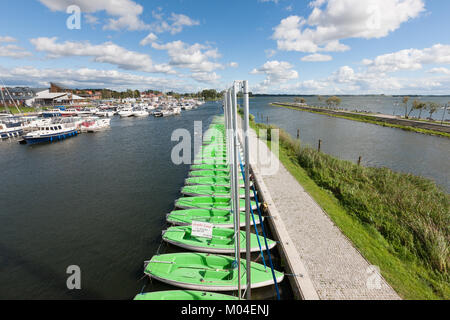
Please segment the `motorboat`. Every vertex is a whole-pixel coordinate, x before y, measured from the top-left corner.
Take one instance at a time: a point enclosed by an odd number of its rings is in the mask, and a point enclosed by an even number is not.
[[[132,117],[133,115],[133,109],[130,107],[126,108],[124,108],[119,111],[118,114],[121,117]]]
[[[80,128],[81,132],[85,132],[90,133],[102,131],[108,129],[110,126],[111,119],[105,118],[90,118],[86,119],[81,123]]]
[[[78,135],[78,129],[76,126],[75,122],[63,121],[59,121],[58,123],[54,123],[44,126],[38,128],[38,130],[29,133],[23,136],[23,140],[21,143],[33,145],[34,144],[53,142],[63,140]]]
[[[96,115],[100,117],[105,117],[110,118],[114,116],[115,112],[111,110],[101,110],[97,112]]]
[[[141,108],[133,108],[132,113],[133,116],[136,117],[145,117],[149,116],[149,113],[145,110]]]
[[[16,137],[18,137],[22,135],[24,131],[22,127],[20,126],[11,126],[8,124],[4,123],[0,123],[0,138],[2,139],[6,139]]]
[[[181,113],[181,107],[174,107],[172,110],[173,115],[180,115]]]

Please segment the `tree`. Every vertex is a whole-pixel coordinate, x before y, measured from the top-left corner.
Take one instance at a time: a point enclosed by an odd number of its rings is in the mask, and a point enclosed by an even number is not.
[[[420,119],[422,111],[426,106],[426,103],[416,100],[414,100],[411,108],[408,114],[408,119],[412,111],[416,110],[420,110],[419,117]]]
[[[295,97],[294,100],[295,103],[305,104],[306,102],[305,98],[301,97]]]
[[[407,120],[408,116],[408,105],[409,97],[405,96],[404,98],[403,96],[403,103],[405,106],[405,117]]]
[[[330,107],[336,107],[340,105],[342,101],[341,98],[340,98],[336,96],[331,96],[333,97],[329,97],[326,101],[327,105]]]
[[[220,94],[214,89],[207,89],[209,90],[204,90],[199,94],[206,100],[218,100],[216,99],[220,98]]]
[[[427,108],[429,112],[430,116],[431,119],[432,117],[432,116],[440,107],[440,105],[438,103],[434,102],[428,102]]]

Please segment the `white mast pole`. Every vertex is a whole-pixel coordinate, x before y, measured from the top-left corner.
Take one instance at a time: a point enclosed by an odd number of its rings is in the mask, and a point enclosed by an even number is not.
[[[249,145],[249,97],[248,82],[246,79],[243,83],[243,97],[244,119],[243,131],[244,135],[244,153],[245,187],[245,213],[246,235],[246,262],[247,284],[246,299],[251,301],[251,263],[250,222],[250,204],[251,206],[250,197],[250,165],[249,152],[250,154]]]

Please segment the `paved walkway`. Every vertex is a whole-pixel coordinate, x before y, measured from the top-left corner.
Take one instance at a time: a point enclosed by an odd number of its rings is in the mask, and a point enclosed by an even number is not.
[[[374,273],[370,264],[334,224],[328,216],[278,160],[276,156],[269,150],[266,144],[257,138],[254,130],[250,133],[251,153],[251,158],[250,162],[255,171],[262,179],[268,192],[279,217],[278,223],[282,223],[290,238],[289,242],[293,242],[306,272],[314,287],[319,299],[335,299],[339,300],[366,299],[400,299],[396,293],[378,273]],[[261,163],[268,163],[268,158],[279,167],[275,174],[269,173]],[[258,158],[263,160],[257,162]]]

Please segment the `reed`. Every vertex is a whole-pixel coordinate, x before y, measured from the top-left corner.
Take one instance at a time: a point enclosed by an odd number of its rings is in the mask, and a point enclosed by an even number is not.
[[[286,167],[319,204],[342,231],[358,248],[370,262],[381,267],[385,277],[402,297],[412,299],[450,299],[449,255],[450,197],[444,190],[429,179],[408,174],[395,172],[387,168],[363,167],[348,161],[341,160],[320,152],[309,146],[303,146],[298,139],[294,139],[287,133],[280,129],[280,159]],[[251,122],[253,129],[267,129],[276,127]],[[270,147],[270,133],[267,141]]]

